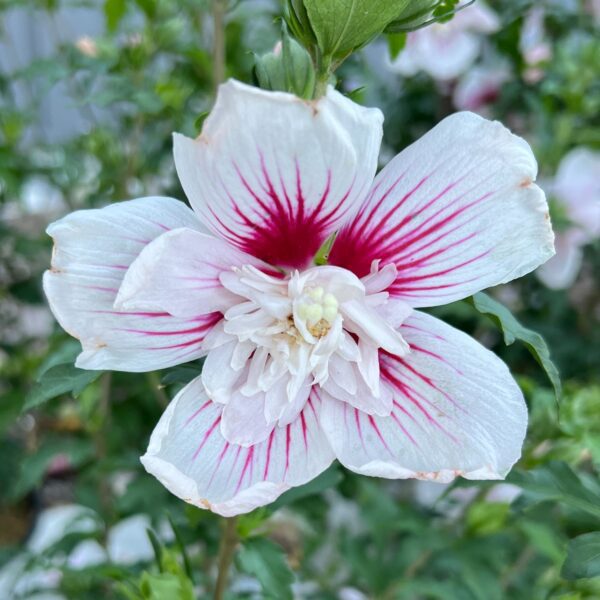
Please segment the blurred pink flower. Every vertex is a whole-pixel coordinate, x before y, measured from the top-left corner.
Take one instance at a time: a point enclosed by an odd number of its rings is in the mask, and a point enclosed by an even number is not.
[[[564,289],[570,287],[576,279],[580,269],[583,255],[582,247],[600,236],[600,152],[594,151],[584,148],[576,148],[568,153],[560,163],[555,179],[548,185],[548,192],[565,212],[570,224],[565,230],[556,232],[556,255],[536,271],[537,276],[547,286],[554,289]]]
[[[552,49],[547,39],[544,25],[545,15],[544,7],[538,6],[530,10],[524,20],[521,32],[519,46],[523,59],[527,66],[524,72],[524,79],[529,83],[535,83],[541,80],[544,75],[544,71],[541,65],[549,60],[552,56]]]
[[[511,77],[508,69],[505,65],[499,64],[490,64],[473,67],[464,74],[456,86],[453,95],[453,101],[456,108],[460,110],[469,110],[477,112],[483,112],[486,106],[494,102],[498,97],[502,86]]]
[[[497,15],[482,3],[477,3],[461,10],[448,23],[436,23],[408,34],[406,45],[396,60],[391,63],[391,69],[405,76],[412,76],[424,70],[435,79],[443,81],[456,79],[472,65],[480,54],[482,43],[482,34],[488,34],[499,30],[499,21]]]
[[[243,513],[270,502],[288,489],[313,479],[336,459],[357,473],[388,478],[414,478],[447,482],[458,476],[474,479],[501,479],[520,455],[527,419],[523,395],[504,364],[475,340],[417,308],[445,304],[528,273],[553,255],[553,240],[544,193],[533,183],[538,168],[528,144],[497,123],[466,112],[452,115],[395,158],[375,177],[383,120],[380,110],[361,107],[330,87],[324,97],[312,102],[230,81],[220,88],[216,104],[197,140],[174,134],[174,154],[178,175],[194,210],[171,198],[144,198],[71,214],[48,228],[55,242],[52,267],[44,276],[45,291],[58,321],[84,345],[76,364],[82,368],[151,371],[206,356],[202,372],[173,399],[153,433],[142,464],[177,497],[224,515]],[[314,257],[328,237],[338,232],[326,265],[315,266]]]

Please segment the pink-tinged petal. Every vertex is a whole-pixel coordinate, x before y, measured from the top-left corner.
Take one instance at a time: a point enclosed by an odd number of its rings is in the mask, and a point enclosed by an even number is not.
[[[583,147],[579,147],[572,150],[561,160],[551,192],[566,207],[568,219],[585,235],[585,242],[591,241],[600,235],[600,162],[600,152]]]
[[[231,444],[221,435],[222,406],[209,400],[205,393],[201,381],[198,377],[182,390],[171,403],[161,418],[151,437],[147,453],[141,459],[147,471],[155,476],[172,493],[185,501],[225,516],[244,513],[271,502],[288,489],[308,482],[328,467],[333,459],[333,454],[319,426],[317,418],[318,400],[311,398],[297,419],[286,427],[275,427],[265,441],[248,447]]]
[[[576,229],[564,232],[558,233],[556,237],[556,255],[535,271],[538,278],[548,287],[552,289],[568,289],[576,280],[580,270],[583,258],[582,242]]]
[[[247,447],[255,445],[266,440],[274,428],[274,422],[268,423],[265,417],[265,392],[259,392],[251,396],[246,396],[238,389],[235,389],[222,409],[221,433],[227,442]]]
[[[458,113],[447,118],[431,131],[392,160],[378,176],[371,191],[353,222],[344,227],[337,237],[329,258],[330,263],[352,270],[361,277],[369,274],[372,260],[395,264],[399,275],[388,290],[392,296],[403,300],[414,307],[439,305],[461,299],[485,288],[512,280],[533,270],[553,255],[553,235],[544,194],[533,182],[537,173],[537,165],[530,148],[524,140],[512,134],[498,122],[490,122],[472,113]]]
[[[214,232],[238,248],[271,264],[301,268],[308,264],[324,241],[364,196],[374,177],[382,132],[382,116],[379,110],[360,107],[331,88],[321,100],[306,101],[287,93],[265,91],[231,80],[220,87],[215,107],[205,122],[200,137],[195,140],[174,134],[174,153],[177,172],[190,203]]]
[[[321,397],[321,422],[337,458],[349,469],[367,475],[390,478],[413,478],[446,482],[459,475],[469,479],[499,479],[505,476],[520,455],[527,424],[527,413],[523,395],[504,364],[492,353],[465,334],[424,313],[414,313],[400,329],[411,346],[411,353],[401,359],[384,353],[381,358],[382,387],[390,389],[393,395],[393,410],[389,417],[369,415],[330,397]]]
[[[83,349],[76,362],[80,368],[134,371],[145,371],[162,368],[197,358],[202,355],[201,345],[204,337],[220,318],[220,315],[210,314],[190,319],[175,318],[163,311],[118,311],[113,305],[125,273],[131,264],[151,241],[173,229],[184,227],[200,229],[196,215],[184,204],[171,198],[150,197],[114,204],[102,209],[77,211],[50,225],[48,231],[55,243],[51,268],[44,276],[44,289],[54,315],[65,330],[81,341]]]
[[[115,302],[115,308],[122,310],[156,310],[166,312],[178,317],[187,318],[214,312],[224,312],[229,308],[241,302],[241,298],[223,287],[219,278],[223,272],[231,272],[234,267],[250,265],[275,273],[268,265],[237,249],[218,238],[190,229],[177,229],[162,235],[146,246],[132,264],[126,273]]]

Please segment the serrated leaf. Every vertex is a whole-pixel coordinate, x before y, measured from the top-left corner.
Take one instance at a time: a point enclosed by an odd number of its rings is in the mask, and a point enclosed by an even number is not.
[[[527,493],[514,504],[518,505],[524,501],[530,503],[549,501],[561,502],[600,518],[600,493],[585,485],[581,479],[568,464],[560,461],[551,461],[532,471],[513,470],[507,477],[507,481],[520,487]]]
[[[64,394],[70,394],[76,397],[90,384],[97,379],[104,372],[79,369],[70,364],[60,364],[49,369],[43,374],[27,395],[23,408],[23,412],[39,406],[51,399]]]
[[[289,567],[282,548],[269,540],[262,538],[254,538],[246,541],[239,552],[237,558],[241,570],[248,574],[255,576],[259,581],[266,596],[280,600],[293,600],[291,585],[294,580],[294,575]]]
[[[558,370],[550,358],[550,354],[547,344],[540,334],[523,326],[506,307],[483,292],[479,292],[466,301],[473,305],[475,309],[491,318],[502,331],[505,344],[510,345],[517,341],[523,342],[536,360],[544,370],[554,389],[558,401],[562,394],[562,388]]]
[[[593,532],[581,535],[571,540],[569,543],[567,551],[567,557],[563,565],[561,572],[562,577],[571,580],[583,578],[588,578],[600,576],[600,532]]]

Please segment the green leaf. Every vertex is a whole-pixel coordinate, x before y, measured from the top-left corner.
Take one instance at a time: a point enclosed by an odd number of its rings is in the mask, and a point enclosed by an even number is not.
[[[64,394],[71,394],[76,397],[90,384],[97,379],[104,372],[79,369],[70,364],[60,364],[45,371],[39,380],[28,393],[23,407],[23,411],[27,411],[39,406],[51,399]]]
[[[524,503],[535,503],[547,501],[561,502],[575,508],[586,512],[600,519],[600,492],[592,489],[583,483],[578,474],[574,472],[568,464],[560,461],[551,461],[536,469],[529,471],[514,470],[509,474],[507,481],[520,487],[527,493],[516,501],[515,506]]]
[[[406,44],[407,34],[403,32],[398,33],[391,33],[387,35],[388,49],[391,60],[395,60],[404,48]]]
[[[176,575],[169,573],[156,574],[144,573],[141,580],[140,589],[143,598],[147,600],[164,600],[168,598],[170,600],[194,600],[194,592],[191,582]]]
[[[107,28],[111,32],[115,31],[125,14],[127,6],[126,4],[126,0],[106,0],[104,4],[104,13],[105,15]]]
[[[457,12],[466,8],[475,2],[475,0],[470,0],[457,7],[458,0],[414,0],[399,18],[390,23],[385,30],[388,33],[410,32],[428,26],[437,22],[444,23],[450,21]]]
[[[260,87],[268,90],[289,92],[306,99],[312,98],[315,84],[315,71],[309,54],[301,45],[290,37],[285,24],[283,22],[281,45],[277,50],[255,58],[255,71]]]
[[[571,580],[583,578],[588,578],[600,576],[600,532],[594,532],[581,535],[571,540],[568,545],[567,556],[562,568],[561,575],[566,579]]]
[[[40,484],[46,473],[49,466],[57,455],[63,456],[72,469],[76,469],[92,458],[94,454],[94,448],[90,439],[53,439],[47,442],[34,453],[26,457],[21,463],[18,477],[10,495],[16,499],[20,499]]]
[[[557,400],[561,398],[562,390],[559,372],[550,357],[548,346],[540,334],[524,327],[512,314],[509,309],[483,292],[479,292],[467,300],[481,313],[489,316],[503,332],[505,345],[511,345],[517,340],[523,342],[536,360],[544,370],[553,386]]]
[[[304,6],[316,37],[320,51],[325,56],[337,60],[345,59],[352,51],[363,46],[383,31],[388,24],[401,16],[410,4],[410,0],[330,0],[326,2],[322,0],[304,0]]]
[[[262,538],[254,538],[246,541],[239,552],[237,558],[240,569],[248,574],[255,576],[261,585],[266,596],[281,600],[292,600],[293,596],[291,586],[295,576],[289,567],[282,548],[269,540]]]

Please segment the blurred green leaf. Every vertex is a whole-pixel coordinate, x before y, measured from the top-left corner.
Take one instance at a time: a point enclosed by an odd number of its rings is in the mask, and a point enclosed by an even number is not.
[[[388,49],[390,57],[392,61],[396,59],[400,53],[404,48],[406,44],[407,38],[407,34],[403,32],[398,33],[390,33],[386,36],[388,44]]]
[[[244,542],[237,556],[238,563],[242,571],[256,577],[259,581],[266,596],[279,600],[293,600],[291,585],[295,577],[289,567],[282,548],[269,540],[262,538],[253,538]]]
[[[481,292],[466,300],[481,313],[489,316],[503,332],[505,345],[511,345],[517,340],[523,342],[540,365],[544,370],[554,388],[557,400],[561,399],[562,389],[559,373],[551,359],[548,347],[542,336],[538,333],[524,327],[504,305]]]
[[[568,545],[567,556],[562,568],[561,575],[565,578],[570,580],[584,578],[590,578],[600,576],[600,532],[594,532],[581,535],[571,540]]]
[[[522,496],[517,500],[516,505],[524,498],[530,503],[549,501],[561,502],[600,518],[600,491],[590,489],[573,470],[568,464],[560,461],[551,461],[531,471],[514,470],[507,476],[507,481],[520,487],[527,493],[527,497]]]
[[[125,14],[127,9],[127,0],[105,0],[104,5],[104,12],[106,20],[107,29],[112,32],[116,30]]]
[[[99,378],[103,371],[95,371],[79,369],[73,365],[67,364],[61,364],[46,370],[39,380],[27,395],[25,403],[23,407],[23,411],[27,411],[37,407],[51,399],[64,394],[71,394],[76,397],[90,384],[94,381]]]

